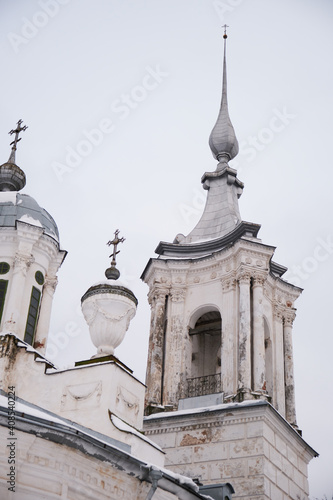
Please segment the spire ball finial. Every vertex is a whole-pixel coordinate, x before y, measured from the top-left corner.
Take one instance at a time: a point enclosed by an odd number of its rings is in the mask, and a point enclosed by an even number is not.
[[[119,270],[116,267],[116,256],[120,251],[119,249],[117,252],[117,247],[119,243],[121,243],[125,241],[125,237],[119,238],[119,229],[116,229],[113,240],[108,241],[107,244],[109,246],[113,245],[113,251],[111,255],[108,257],[112,258],[111,263],[111,267],[105,270],[105,276],[109,279],[117,280],[119,278],[120,274]]]
[[[225,24],[226,25],[221,26],[224,28],[224,32],[223,37],[225,40],[227,37],[227,35],[226,30],[229,26]]]

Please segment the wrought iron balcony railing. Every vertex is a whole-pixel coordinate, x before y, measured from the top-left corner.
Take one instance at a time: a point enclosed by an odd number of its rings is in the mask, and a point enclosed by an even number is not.
[[[221,374],[219,373],[217,374],[204,376],[187,379],[186,397],[193,397],[206,395],[220,393],[222,392]]]

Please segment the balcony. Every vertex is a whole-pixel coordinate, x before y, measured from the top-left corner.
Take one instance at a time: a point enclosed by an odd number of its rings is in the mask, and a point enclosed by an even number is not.
[[[201,396],[220,393],[222,392],[221,374],[219,373],[217,374],[204,376],[187,379],[186,394],[186,398],[196,397]]]

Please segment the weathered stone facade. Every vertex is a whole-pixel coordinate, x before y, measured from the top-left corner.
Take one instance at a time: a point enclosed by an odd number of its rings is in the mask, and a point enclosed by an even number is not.
[[[170,470],[196,478],[206,484],[220,482],[221,478],[232,483],[235,491],[234,499],[242,498],[264,500],[277,500],[298,499],[303,500],[308,497],[307,465],[315,453],[300,436],[279,414],[270,404],[264,401],[236,403],[205,408],[153,415],[145,418],[145,433],[162,447],[166,453],[166,465]]]
[[[290,423],[296,426],[295,406],[293,385],[293,359],[290,355],[292,322],[295,315],[294,302],[302,290],[283,281],[272,272],[270,261],[275,249],[262,243],[257,239],[242,238],[225,248],[204,257],[176,259],[168,258],[151,260],[143,276],[150,288],[149,294],[152,313],[149,354],[146,384],[148,388],[146,397],[148,406],[160,405],[178,408],[178,400],[187,397],[186,386],[189,378],[218,374],[221,379],[221,391],[226,401],[238,401],[261,398],[269,400],[283,416],[287,416]],[[212,362],[209,373],[200,373],[194,366],[194,330],[199,317],[212,312],[218,313],[222,322],[218,346],[220,363]],[[200,329],[200,335],[212,335],[209,325]]]

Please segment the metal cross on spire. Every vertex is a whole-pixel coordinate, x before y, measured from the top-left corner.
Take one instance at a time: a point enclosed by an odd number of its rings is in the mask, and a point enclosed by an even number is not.
[[[11,163],[15,163],[15,152],[17,149],[17,143],[22,139],[18,137],[20,132],[24,131],[28,128],[25,124],[22,128],[21,126],[22,122],[21,118],[17,123],[17,125],[16,129],[12,129],[9,133],[9,135],[15,134],[15,136],[14,141],[9,144],[12,146],[12,150],[8,162]]]
[[[225,38],[226,40],[227,36],[226,30],[229,26],[225,24],[226,25],[221,26],[224,28],[224,33],[223,38]]]
[[[111,240],[108,242],[107,243],[108,246],[114,245],[113,252],[109,257],[113,256],[112,257],[111,266],[115,266],[116,264],[116,256],[120,251],[119,249],[117,252],[117,247],[119,243],[121,243],[125,241],[125,239],[124,237],[120,238],[118,237],[119,233],[119,229],[117,229],[114,234],[114,238],[111,242]]]
[[[113,245],[113,251],[111,255],[108,257],[112,258],[111,263],[111,267],[107,269],[106,268],[105,275],[108,279],[118,280],[117,279],[119,278],[120,274],[119,270],[116,267],[116,256],[120,251],[121,250],[117,250],[118,244],[124,242],[126,238],[119,238],[119,229],[117,229],[114,234],[114,236],[113,240],[108,241],[107,244],[109,246]]]

